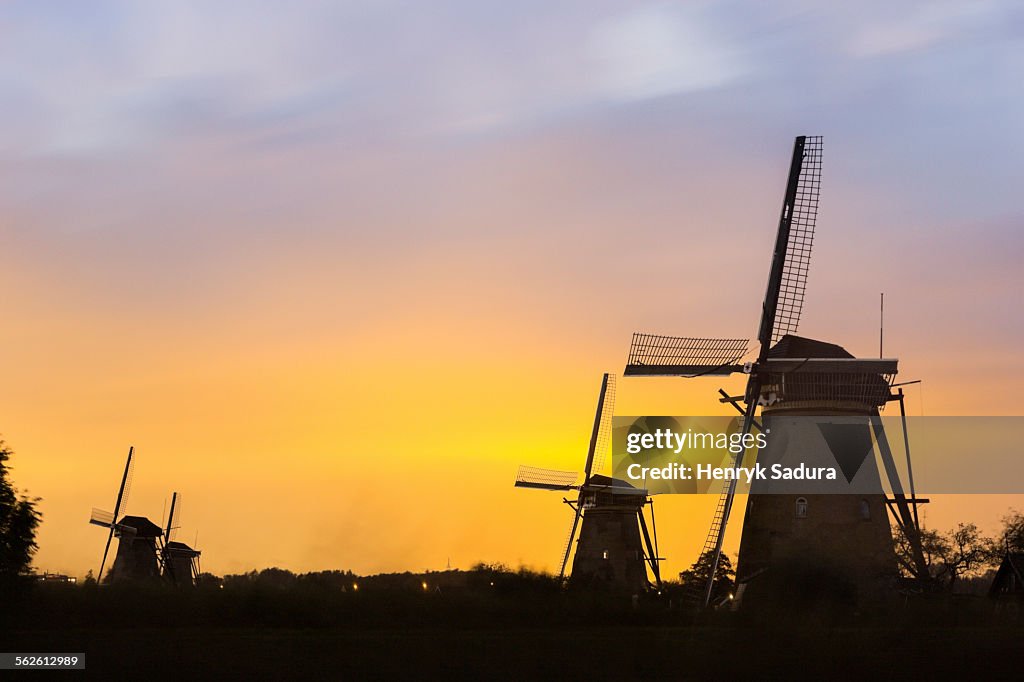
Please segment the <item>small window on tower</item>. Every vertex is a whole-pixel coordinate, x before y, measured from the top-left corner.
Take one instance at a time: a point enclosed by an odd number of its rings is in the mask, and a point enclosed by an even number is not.
[[[606,560],[609,558],[609,552],[607,549],[602,551],[602,557],[605,561]]]
[[[870,507],[869,503],[867,499],[860,499],[860,515],[863,520],[870,520],[871,516]]]
[[[796,500],[795,507],[795,514],[797,518],[803,518],[807,517],[808,507],[808,503],[806,498],[801,497]]]

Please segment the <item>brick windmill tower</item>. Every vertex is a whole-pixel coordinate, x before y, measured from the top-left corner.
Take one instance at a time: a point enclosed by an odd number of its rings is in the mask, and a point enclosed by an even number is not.
[[[737,573],[737,596],[752,602],[771,599],[810,575],[818,575],[862,601],[884,593],[897,573],[888,511],[907,539],[913,554],[910,571],[925,581],[928,575],[921,548],[915,495],[906,496],[878,413],[888,401],[899,400],[902,408],[902,392],[891,393],[898,360],[857,358],[836,344],[796,336],[806,287],[819,198],[822,155],[822,137],[796,137],[757,336],[758,350],[753,361],[741,364],[749,345],[746,340],[673,337],[634,333],[625,376],[721,376],[743,371],[749,377],[743,396],[720,395],[743,415],[742,434],[764,428],[768,446],[756,457],[759,464],[795,462],[838,466],[849,494],[841,494],[812,485],[803,490],[758,481],[751,488],[742,532]],[[711,566],[718,566],[727,525],[735,501],[736,480],[723,489],[701,554],[712,556]],[[702,594],[694,594],[694,602],[708,606],[715,574],[712,570]],[[876,447],[893,498],[887,498],[874,454]],[[732,466],[751,464],[749,455],[733,456]]]
[[[564,577],[578,529],[579,537],[573,560],[570,579],[572,583],[626,590],[635,594],[651,588],[646,569],[650,568],[656,587],[661,585],[656,532],[649,531],[644,512],[646,506],[651,505],[651,525],[653,529],[653,503],[646,490],[634,487],[630,483],[593,472],[602,470],[602,462],[609,445],[615,390],[615,375],[605,374],[602,381],[590,442],[583,469],[582,483],[579,473],[524,466],[520,466],[515,483],[516,487],[558,491],[578,491],[577,500],[562,499],[573,510],[574,516],[561,561],[560,578]]]

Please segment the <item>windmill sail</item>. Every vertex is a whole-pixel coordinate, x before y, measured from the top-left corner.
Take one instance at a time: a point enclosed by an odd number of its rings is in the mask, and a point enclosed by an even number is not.
[[[94,508],[93,509],[88,523],[103,527],[110,528],[114,525],[114,515],[110,512]]]
[[[743,370],[737,363],[747,352],[749,341],[745,339],[724,339],[676,337],[639,333],[633,333],[629,357],[624,376],[691,376],[726,375]]]
[[[606,373],[603,376],[586,462],[584,469],[584,485],[589,481],[593,472],[598,445],[602,436],[602,425],[605,421],[606,412],[608,425],[605,439],[610,431],[610,423],[614,408],[614,376]],[[564,577],[565,571],[582,514],[582,504],[578,504],[574,509],[575,514],[563,555],[560,572],[560,578]],[[611,399],[609,400],[609,386],[611,386]]]
[[[549,490],[569,490],[578,488],[579,473],[548,469],[520,464],[515,483],[515,487],[531,488]]]
[[[821,136],[798,136],[795,141],[792,158],[762,312],[758,336],[760,345],[757,363],[758,370],[766,363],[770,346],[785,334],[795,332],[798,327],[808,275],[820,189],[822,142]],[[727,485],[720,500],[704,548],[714,547],[703,598],[704,606],[710,601],[728,522],[734,502],[737,481],[734,477]],[[746,405],[741,433],[744,437],[752,430],[762,382],[759,371],[753,371],[748,380],[746,392]],[[732,464],[737,468],[743,465],[743,453],[734,456]]]
[[[795,334],[798,329],[807,282],[820,194],[822,159],[822,136],[801,136],[796,138],[787,187],[784,199],[758,336],[761,346],[762,359],[770,346],[787,334]]]
[[[180,511],[181,503],[179,494],[175,491],[172,495],[171,505],[164,536],[168,543],[173,540],[178,528],[177,520],[180,516]]]
[[[97,581],[102,580],[103,572],[117,521],[126,507],[128,494],[130,491],[130,485],[133,469],[133,447],[130,447],[125,467],[114,508],[115,510],[111,519],[110,530],[104,551],[99,572],[97,576]]]
[[[117,501],[115,506],[114,517],[115,521],[125,514],[133,480],[134,468],[133,448],[131,446]]]
[[[592,455],[589,468],[584,472],[587,480],[591,475],[602,472],[607,454],[610,448],[616,388],[615,374],[604,374],[601,399],[599,401],[599,410],[595,425],[595,431],[592,435],[591,451]]]

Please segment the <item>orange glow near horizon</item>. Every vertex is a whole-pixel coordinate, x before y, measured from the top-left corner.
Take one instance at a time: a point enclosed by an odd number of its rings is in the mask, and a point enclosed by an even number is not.
[[[14,451],[12,477],[17,486],[43,499],[37,568],[79,576],[98,568],[105,532],[87,524],[91,507],[111,509],[129,444],[138,454],[128,511],[158,521],[173,490],[182,494],[181,540],[198,543],[204,570],[224,575],[275,566],[296,571],[347,569],[359,573],[468,567],[481,560],[556,571],[571,515],[557,494],[512,488],[519,463],[569,470],[582,467],[602,371],[621,372],[632,331],[731,338],[751,333],[757,322],[791,140],[755,117],[710,124],[682,97],[633,102],[486,134],[420,131],[306,140],[302,130],[252,131],[233,118],[196,133],[98,152],[41,152],[20,158],[8,175],[19,189],[0,200],[2,307],[0,432]],[[863,357],[877,353],[879,291],[886,291],[886,353],[901,358],[901,378],[925,380],[909,390],[911,414],[1013,415],[1022,373],[1013,362],[1019,341],[1020,239],[1013,212],[975,218],[975,202],[959,213],[939,201],[957,193],[926,188],[927,202],[880,171],[907,161],[897,143],[865,157],[858,124],[827,135],[821,214],[801,334],[836,342]],[[742,378],[724,380],[619,379],[616,414],[729,414],[715,394],[719,386],[738,392]],[[714,498],[657,498],[658,533],[667,576],[694,562],[710,522]],[[1017,496],[934,499],[925,518],[943,530],[963,519],[992,530]],[[733,519],[725,549],[735,553],[740,518]],[[803,128],[802,117],[777,128]]]

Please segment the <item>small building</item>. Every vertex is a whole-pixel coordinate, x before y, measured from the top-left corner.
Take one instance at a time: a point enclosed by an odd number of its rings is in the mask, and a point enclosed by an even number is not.
[[[63,574],[45,572],[42,574],[37,574],[34,576],[39,583],[46,584],[73,584],[77,583],[77,578]]]
[[[1024,597],[1024,553],[1007,551],[1004,556],[994,577],[989,590],[989,596],[995,598],[1019,598]]]

